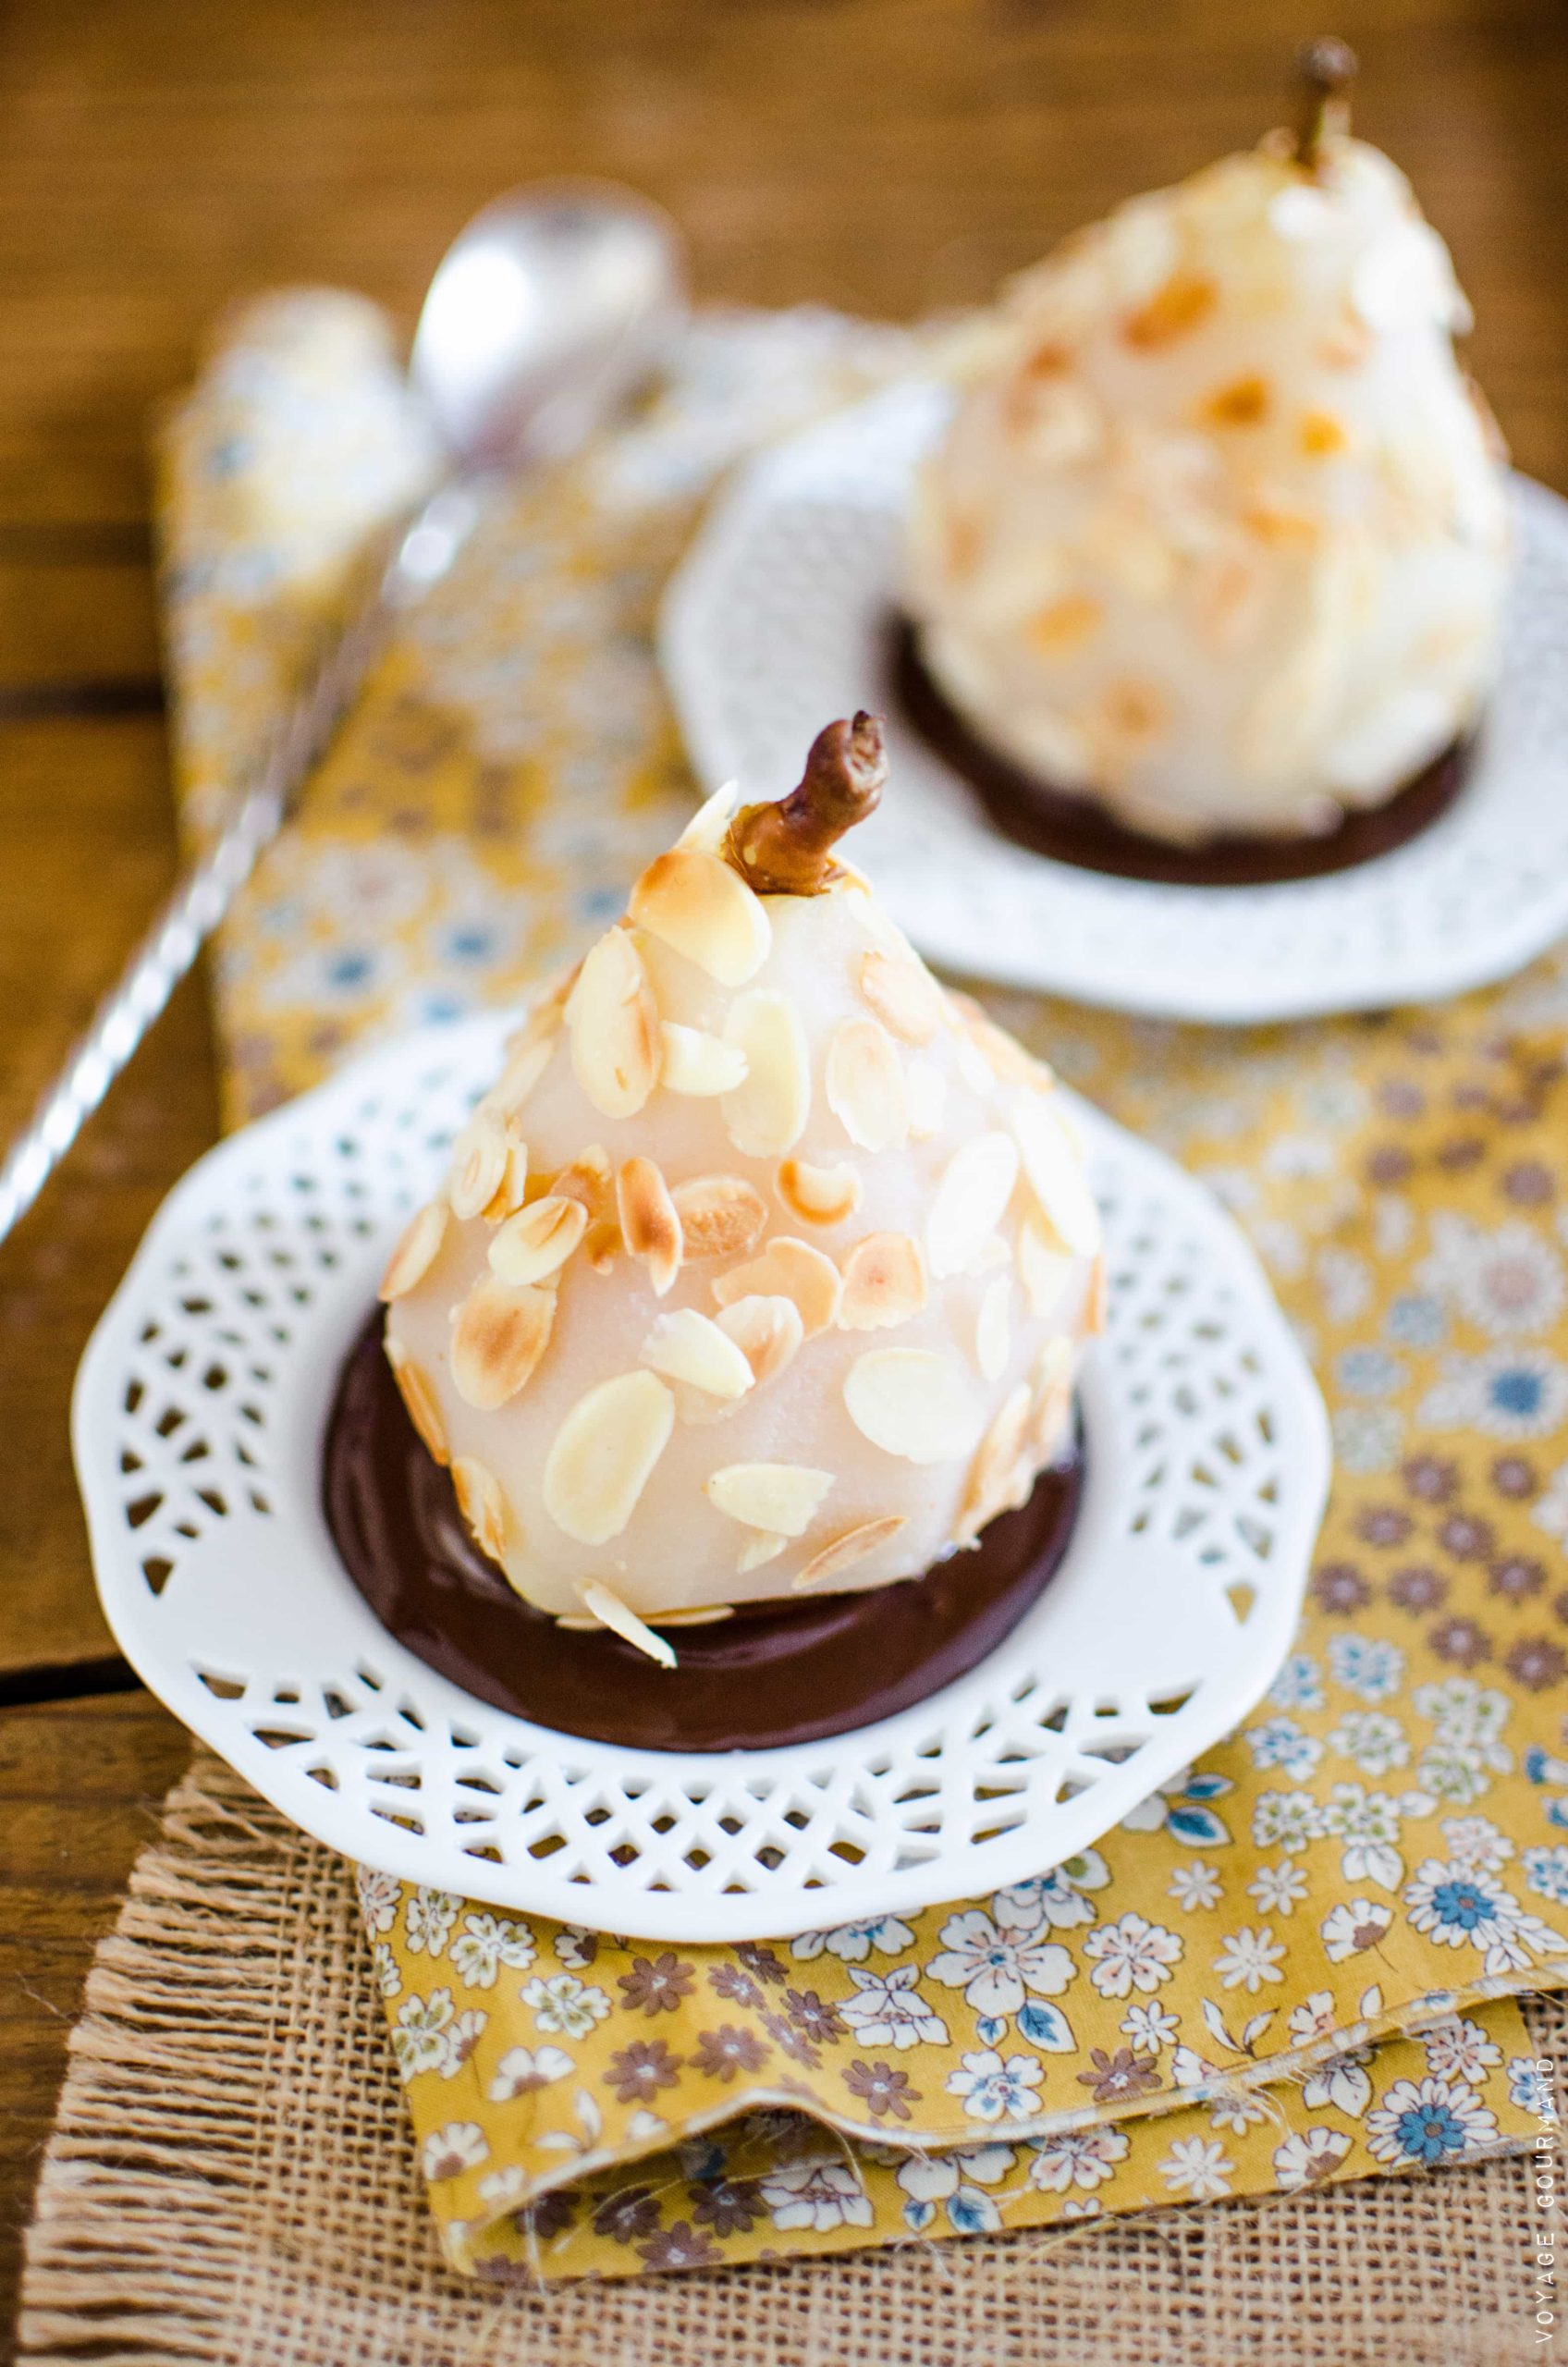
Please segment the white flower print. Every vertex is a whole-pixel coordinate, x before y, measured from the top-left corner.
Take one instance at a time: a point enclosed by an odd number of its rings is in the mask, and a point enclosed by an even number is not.
[[[1500,1741],[1513,1707],[1508,1696],[1464,1675],[1417,1686],[1412,1697],[1416,1712],[1433,1724],[1438,1740],[1447,1743],[1476,1747],[1489,1754],[1487,1763],[1497,1772],[1510,1772],[1513,1756]]]
[[[1297,2047],[1305,2047],[1335,2028],[1336,2011],[1332,1992],[1325,1990],[1313,1993],[1290,2010],[1287,2025],[1292,2041]]]
[[[1568,1846],[1556,1844],[1533,1846],[1524,1851],[1521,1861],[1528,1889],[1556,1904],[1568,1904]]]
[[[1309,1654],[1296,1652],[1288,1658],[1268,1696],[1269,1702],[1281,1711],[1321,1709],[1325,1698],[1317,1662]]]
[[[1453,1807],[1468,1807],[1485,1797],[1491,1786],[1492,1776],[1487,1772],[1481,1751],[1475,1746],[1434,1743],[1424,1751],[1415,1772],[1422,1793]]]
[[[898,2183],[910,2198],[903,2212],[906,2224],[917,2232],[931,2225],[938,2201],[944,2203],[955,2232],[969,2233],[996,2230],[1002,2223],[996,2202],[980,2189],[1001,2182],[1014,2163],[1014,2148],[1005,2144],[991,2144],[933,2156],[905,2155],[897,2171]]]
[[[1037,1932],[1043,1924],[1059,1930],[1094,1921],[1096,1911],[1084,1894],[1104,1888],[1110,1880],[1109,1865],[1099,1852],[1088,1848],[1042,1876],[1032,1879],[996,1894],[990,1905],[998,1925]]]
[[[1175,2048],[1171,2060],[1171,2080],[1174,2088],[1182,2091],[1201,2090],[1220,2076],[1219,2067],[1200,2056],[1190,2045],[1182,2044]]]
[[[354,1877],[361,1916],[368,1933],[373,1937],[389,1932],[395,1920],[401,1895],[401,1884],[394,1876],[361,1865],[355,1867]]]
[[[574,2068],[573,2058],[558,2047],[545,2045],[534,2051],[520,2045],[508,2048],[498,2060],[486,2091],[489,2102],[505,2103],[570,2076]]]
[[[1218,1904],[1222,1895],[1222,1883],[1217,1870],[1201,1859],[1196,1859],[1186,1865],[1173,1868],[1167,1892],[1186,1913],[1209,1908]]]
[[[1489,2039],[1483,2026],[1471,2019],[1457,2017],[1432,2026],[1419,2033],[1428,2071],[1440,2078],[1457,2079],[1475,2087],[1483,2084],[1487,2072],[1501,2061],[1501,2050]]]
[[[1491,1872],[1499,1871],[1514,1854],[1514,1844],[1494,1823],[1481,1816],[1445,1819],[1441,1827],[1447,1846],[1450,1863],[1466,1870]]]
[[[439,2068],[442,2078],[454,2078],[468,2061],[488,2021],[488,2016],[484,2010],[470,2008],[456,2015],[443,2032],[443,2050]]]
[[[410,1953],[426,1952],[435,1957],[444,1951],[451,1927],[463,1902],[456,1894],[419,1886],[409,1897],[405,1919],[406,1943]]]
[[[1369,1475],[1391,1471],[1400,1459],[1404,1439],[1404,1424],[1397,1409],[1390,1405],[1343,1404],[1334,1411],[1331,1427],[1336,1459],[1344,1471]]]
[[[1284,1715],[1273,1717],[1261,1725],[1244,1730],[1243,1739],[1247,1742],[1256,1769],[1278,1767],[1298,1782],[1312,1774],[1323,1754],[1323,1741],[1307,1734],[1293,1719]]]
[[[1270,2115],[1265,2106],[1244,2090],[1220,2091],[1216,2096],[1209,2116],[1211,2128],[1228,2133],[1243,2134],[1247,2128],[1269,2118]]]
[[[521,2164],[509,2164],[500,2169],[487,2173],[479,2182],[477,2191],[482,2200],[499,2209],[521,2205],[527,2198],[531,2182],[528,2171]]]
[[[1129,2137],[1117,2128],[1102,2125],[1029,2140],[1035,2153],[1027,2173],[1030,2184],[1042,2190],[1061,2193],[1072,2188],[1091,2190],[1110,2178],[1129,2151]]]
[[[379,1993],[383,1999],[388,2001],[400,1993],[403,1985],[400,1969],[394,1953],[385,1941],[377,1941],[373,1951],[373,1968]]]
[[[872,1953],[893,1955],[913,1944],[914,1934],[911,1927],[895,1917],[884,1916],[801,1935],[791,1942],[790,1956],[799,1960],[813,1960],[825,1951],[847,1963],[863,1962]]]
[[[1274,2151],[1272,2161],[1277,2183],[1280,2192],[1297,2192],[1330,2178],[1350,2152],[1353,2140],[1347,2132],[1321,2127],[1291,2135]]]
[[[421,2072],[438,2068],[446,2053],[446,2031],[455,2017],[452,1992],[445,1987],[435,1990],[427,1999],[410,1994],[399,2007],[391,2033],[394,2052],[402,2079],[406,2084]]]
[[[1157,2056],[1181,2028],[1179,2017],[1167,2011],[1157,2004],[1133,2004],[1120,2025],[1121,2032],[1128,2037],[1134,2052]]]
[[[1562,1539],[1568,1539],[1568,1461],[1551,1474],[1531,1511],[1532,1523],[1548,1535]]]
[[[1159,2166],[1161,2177],[1173,2192],[1184,2193],[1195,2201],[1219,2198],[1230,2191],[1229,2180],[1235,2167],[1218,2141],[1191,2137],[1177,2140]]]
[[[1358,1711],[1345,1713],[1326,1738],[1329,1749],[1353,1761],[1364,1773],[1374,1778],[1384,1777],[1407,1764],[1412,1748],[1402,1726],[1394,1718],[1378,1711]]]
[[[1562,1264],[1556,1251],[1525,1219],[1513,1218],[1489,1232],[1457,1213],[1440,1212],[1431,1218],[1432,1253],[1416,1270],[1419,1284],[1440,1296],[1469,1322],[1498,1340],[1533,1336],[1549,1329],[1562,1310],[1566,1296]]]
[[[780,2229],[806,2228],[823,2234],[841,2226],[868,2226],[873,2223],[873,2206],[853,2166],[843,2161],[790,2165],[760,2182],[760,2196],[769,2208],[774,2226]]]
[[[946,2091],[960,2099],[968,2116],[985,2121],[1025,2121],[1039,2110],[1038,2091],[1045,2068],[1037,2058],[1015,2054],[1004,2059],[992,2048],[964,2054],[945,2082]]]
[[[1312,1794],[1299,1790],[1292,1792],[1265,1792],[1256,1799],[1252,1822],[1252,1839],[1257,1847],[1279,1847],[1292,1853],[1322,1835],[1325,1829],[1321,1807]]]
[[[1428,2076],[1417,2082],[1407,2079],[1393,2082],[1366,2120],[1367,2145],[1374,2157],[1387,2165],[1415,2163],[1430,2166],[1484,2148],[1498,2137],[1495,2117],[1468,2085]]]
[[[931,2010],[918,1991],[918,1966],[895,1967],[884,1976],[851,1966],[850,1977],[859,1993],[840,2002],[840,2015],[861,2042],[873,2046],[889,2046],[901,2050],[922,2043],[947,2044],[949,2036],[946,2023]]]
[[[426,2178],[433,2181],[453,2178],[488,2159],[489,2146],[483,2128],[472,2121],[452,2121],[431,2132],[424,2140],[420,2164]]]
[[[1424,1861],[1403,1893],[1412,1926],[1439,1945],[1471,1946],[1481,1953],[1483,1972],[1493,1975],[1527,1969],[1536,1955],[1558,1957],[1568,1956],[1568,1942],[1525,1910],[1494,1876],[1434,1858]]]
[[[1335,1905],[1321,1923],[1320,1932],[1326,1956],[1330,1962],[1342,1962],[1354,1955],[1379,1944],[1392,1924],[1392,1908],[1362,1896]]]
[[[1329,1646],[1329,1666],[1336,1682],[1370,1704],[1395,1697],[1402,1688],[1404,1675],[1404,1654],[1397,1645],[1384,1639],[1342,1633],[1332,1637]]]
[[[600,1944],[598,1935],[583,1927],[563,1925],[556,1932],[553,1944],[557,1958],[567,1969],[576,1972],[583,1970],[595,1960]]]
[[[471,1913],[465,1918],[461,1932],[450,1944],[449,1958],[459,1977],[471,1987],[492,1987],[502,1966],[523,1970],[533,1962],[537,1950],[528,1926],[487,1913]]]
[[[1284,1978],[1279,1968],[1286,1953],[1282,1944],[1275,1941],[1270,1926],[1246,1927],[1225,1938],[1219,1954],[1213,1959],[1213,1968],[1226,1989],[1242,1988],[1254,1995],[1266,1981],[1279,1982]]]
[[[568,1972],[545,1978],[536,1977],[521,1987],[521,2000],[532,2008],[536,2025],[541,2031],[577,2038],[584,2035],[611,2011],[611,2000],[602,1989],[587,1985]]]
[[[1358,1784],[1335,1784],[1321,1812],[1324,1834],[1342,1840],[1341,1871],[1348,1882],[1370,1881],[1393,1889],[1403,1876],[1404,1863],[1397,1846],[1402,1821],[1399,1803],[1388,1794],[1369,1791]]]
[[[1530,2112],[1544,2121],[1555,2123],[1557,2118],[1549,2074],[1537,2059],[1525,2056],[1512,2056],[1507,2063],[1510,2102],[1518,2109]]]
[[[1172,1968],[1183,1953],[1183,1943],[1175,1932],[1131,1911],[1113,1923],[1099,1924],[1084,1939],[1083,1953],[1092,1962],[1091,1981],[1101,1996],[1127,1997],[1133,1988],[1149,1994],[1173,1977]]]
[[[1365,1260],[1341,1248],[1327,1248],[1320,1253],[1317,1261],[1317,1277],[1324,1312],[1331,1322],[1338,1324],[1353,1322],[1371,1305],[1374,1285],[1371,1271]]]
[[[1452,1352],[1443,1359],[1439,1380],[1420,1402],[1416,1418],[1424,1429],[1435,1430],[1474,1429],[1508,1441],[1547,1437],[1561,1429],[1568,1416],[1568,1367],[1543,1348],[1521,1343],[1472,1356]]]
[[[930,1976],[945,1986],[962,1989],[967,2003],[980,2015],[990,2017],[1017,2013],[1029,1993],[1050,1996],[1059,1995],[1076,1975],[1076,1967],[1065,1947],[1025,1936],[1023,1928],[1002,1932],[983,1910],[970,1909],[948,1919],[939,1932],[944,1950],[926,1967]]]
[[[1371,2098],[1372,2089],[1366,2067],[1373,2059],[1373,2049],[1352,2049],[1315,2065],[1305,2079],[1301,2093],[1303,2101],[1308,2109],[1335,2108],[1351,2117],[1360,2117]]]
[[[1277,1865],[1260,1864],[1247,1891],[1261,1911],[1289,1916],[1308,1894],[1308,1883],[1294,1860],[1287,1857],[1280,1859]]]

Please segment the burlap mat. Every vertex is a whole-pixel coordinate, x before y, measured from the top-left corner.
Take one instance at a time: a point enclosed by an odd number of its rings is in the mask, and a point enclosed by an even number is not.
[[[460,2281],[442,2268],[372,1981],[348,1866],[287,1825],[204,1752],[167,1800],[160,1839],[138,1861],[117,1930],[100,1945],[28,2238],[20,2355],[37,2362],[203,2362],[203,2367],[443,2367],[503,2361],[516,2367],[1163,2367],[1166,2361],[1213,2367],[1498,2367],[1537,2355],[1529,2157],[1292,2196],[1103,2221],[1072,2231],[899,2246],[847,2258],[549,2289]],[[1528,2005],[1536,2047],[1568,2067],[1568,2008],[1550,1998]]]

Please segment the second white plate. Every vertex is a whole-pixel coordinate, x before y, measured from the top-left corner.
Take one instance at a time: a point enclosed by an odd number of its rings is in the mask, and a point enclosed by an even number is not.
[[[949,969],[1142,1014],[1237,1024],[1439,1000],[1512,974],[1568,929],[1568,506],[1532,481],[1516,479],[1519,557],[1499,681],[1473,775],[1452,810],[1416,840],[1380,859],[1324,878],[1253,888],[1197,889],[1111,878],[1037,856],[998,834],[963,782],[900,717],[888,693],[886,644],[899,587],[910,474],[944,420],[948,397],[929,382],[905,382],[771,451],[743,472],[716,507],[668,592],[661,632],[664,668],[695,767],[708,789],[737,777],[751,796],[777,794],[796,777],[806,745],[827,718],[869,705],[888,716],[892,787],[855,850],[923,953]]]

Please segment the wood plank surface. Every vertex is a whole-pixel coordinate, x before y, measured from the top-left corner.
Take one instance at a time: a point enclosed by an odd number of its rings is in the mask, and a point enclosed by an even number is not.
[[[15,0],[0,16],[0,1131],[15,1126],[172,875],[173,829],[158,699],[145,437],[150,415],[187,377],[211,319],[237,297],[288,279],[361,287],[410,321],[431,267],[465,216],[501,187],[544,173],[586,170],[637,181],[670,207],[689,233],[701,295],[766,303],[821,301],[900,316],[981,299],[998,277],[1119,197],[1191,169],[1278,120],[1289,46],[1313,26],[1295,0]],[[213,1049],[198,987],[185,990],[43,1205],[0,1256],[0,1704],[59,1695],[58,1707],[0,1706],[0,2226],[20,2215],[83,1964],[183,1743],[151,1704],[87,1689],[116,1683],[111,1644],[93,1604],[65,1433],[70,1374],[83,1340],[160,1194],[214,1134]],[[1568,16],[1558,0],[1360,0],[1332,13],[1365,61],[1357,121],[1403,164],[1454,251],[1478,316],[1471,358],[1526,470],[1563,486],[1568,469]]]

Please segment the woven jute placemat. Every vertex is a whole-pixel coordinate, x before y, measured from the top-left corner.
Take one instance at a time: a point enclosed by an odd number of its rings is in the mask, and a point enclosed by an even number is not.
[[[31,2361],[123,2366],[288,2367],[1494,2367],[1538,2355],[1530,2157],[1303,2194],[1083,2224],[1070,2232],[925,2242],[841,2258],[545,2289],[459,2282],[439,2262],[345,1864],[287,1825],[204,1752],[166,1801],[160,1838],[140,1858],[117,1928],[99,1947],[29,2236],[19,2352]],[[1542,1999],[1528,2008],[1537,2050],[1568,2067],[1568,2007]]]

